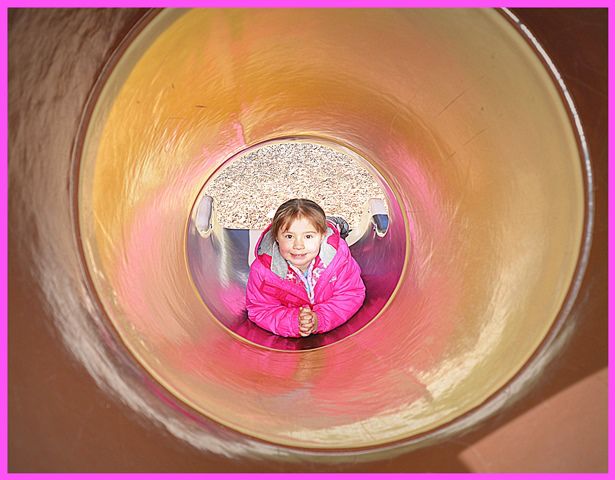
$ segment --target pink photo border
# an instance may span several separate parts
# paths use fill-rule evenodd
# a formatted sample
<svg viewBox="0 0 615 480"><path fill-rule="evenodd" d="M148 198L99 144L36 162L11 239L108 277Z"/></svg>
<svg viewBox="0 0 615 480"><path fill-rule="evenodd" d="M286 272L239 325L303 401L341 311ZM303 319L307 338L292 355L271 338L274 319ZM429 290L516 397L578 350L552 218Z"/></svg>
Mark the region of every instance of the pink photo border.
<svg viewBox="0 0 615 480"><path fill-rule="evenodd" d="M2 191L1 234L1 245L0 267L2 271L2 288L0 292L0 303L1 309L0 324L2 331L0 338L0 478L28 479L52 476L76 478L109 477L126 479L151 478L154 474L15 474L8 473L8 428L7 424L8 372L8 218L8 56L8 8L27 7L31 8L124 7L259 7L263 8L284 7L319 7L323 8L346 7L435 7L451 8L472 7L502 7L498 2L480 0L470 1L449 0L436 2L425 1L389 0L376 1L372 0L238 0L183 1L179 0L124 1L118 0L97 1L91 0L72 0L59 2L40 0L3 2L0 8L0 30L2 34L0 42L0 73L0 109L2 113L0 121L0 135L1 159L0 186ZM579 1L517 1L506 3L506 7L590 7L609 8L609 1L584 3ZM613 82L613 57L615 50L613 35L613 27L615 20L615 10L608 9L609 39L609 139L615 138L615 128L611 122L613 110L612 92ZM237 478L270 478L271 474L155 474L157 478L173 478L183 476L232 479ZM297 478L339 478L342 474L277 474ZM611 249L611 226L614 213L613 202L609 195L609 253ZM524 474L524 476L543 478L560 477L567 474ZM385 474L344 474L343 477L379 477ZM609 328L609 365L612 358L613 331ZM433 478L462 474L421 474L422 477ZM609 398L612 398L613 372L609 369ZM411 474L386 474L386 478L408 478ZM613 426L611 409L609 407L609 439L611 439ZM609 254L608 272L611 279L614 262ZM609 441L609 472L612 464L613 448ZM613 142L609 142L609 165L614 151ZM609 167L609 192L613 181L613 173ZM612 305L609 301L609 326L613 315ZM609 300L613 297L613 286L609 283ZM490 477L501 477L505 474L481 474Z"/></svg>

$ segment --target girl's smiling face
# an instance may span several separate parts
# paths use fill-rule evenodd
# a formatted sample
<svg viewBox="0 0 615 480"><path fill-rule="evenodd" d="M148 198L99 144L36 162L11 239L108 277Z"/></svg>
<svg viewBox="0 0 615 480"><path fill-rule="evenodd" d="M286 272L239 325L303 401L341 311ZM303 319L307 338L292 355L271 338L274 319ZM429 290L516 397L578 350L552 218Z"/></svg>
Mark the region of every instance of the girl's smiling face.
<svg viewBox="0 0 615 480"><path fill-rule="evenodd" d="M302 271L305 272L312 260L319 254L321 245L324 235L318 232L315 226L307 219L300 217L293 220L284 230L279 232L276 239L278 243L280 252L283 258Z"/></svg>

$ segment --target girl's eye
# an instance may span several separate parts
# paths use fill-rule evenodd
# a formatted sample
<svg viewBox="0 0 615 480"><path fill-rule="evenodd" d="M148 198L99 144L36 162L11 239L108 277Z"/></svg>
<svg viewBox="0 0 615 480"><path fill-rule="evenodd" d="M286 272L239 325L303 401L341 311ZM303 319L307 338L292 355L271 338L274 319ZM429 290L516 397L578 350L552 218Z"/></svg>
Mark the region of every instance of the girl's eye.
<svg viewBox="0 0 615 480"><path fill-rule="evenodd" d="M292 235L288 234L284 236L284 238L289 239L293 238L292 237Z"/></svg>
<svg viewBox="0 0 615 480"><path fill-rule="evenodd" d="M312 239L310 238L314 237L310 234L306 235L307 240L308 239Z"/></svg>

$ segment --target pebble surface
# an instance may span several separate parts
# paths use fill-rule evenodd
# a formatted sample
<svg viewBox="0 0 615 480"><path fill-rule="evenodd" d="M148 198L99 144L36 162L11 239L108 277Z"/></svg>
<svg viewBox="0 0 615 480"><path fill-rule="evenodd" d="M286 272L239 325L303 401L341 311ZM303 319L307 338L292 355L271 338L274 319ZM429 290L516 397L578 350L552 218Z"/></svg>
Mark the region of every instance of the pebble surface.
<svg viewBox="0 0 615 480"><path fill-rule="evenodd" d="M328 215L344 217L351 227L358 225L365 202L371 198L385 199L383 190L370 173L354 158L327 146L310 143L290 143L269 144L249 152L232 161L207 183L203 192L213 197L218 220L223 227L234 228L262 229L269 224L277 207L287 200L293 198L308 198L318 203Z"/></svg>

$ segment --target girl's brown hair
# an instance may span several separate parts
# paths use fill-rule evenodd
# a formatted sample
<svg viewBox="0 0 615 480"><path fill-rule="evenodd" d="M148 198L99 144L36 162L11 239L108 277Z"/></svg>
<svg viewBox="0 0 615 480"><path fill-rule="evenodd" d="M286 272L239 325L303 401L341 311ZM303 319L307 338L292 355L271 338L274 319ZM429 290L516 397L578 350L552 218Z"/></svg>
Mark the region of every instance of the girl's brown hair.
<svg viewBox="0 0 615 480"><path fill-rule="evenodd" d="M271 231L274 237L277 238L278 233L288 227L292 221L298 218L305 218L311 222L316 228L318 233L325 234L327 230L326 216L324 211L318 204L311 200L307 199L292 199L283 203L277 210L272 221Z"/></svg>

